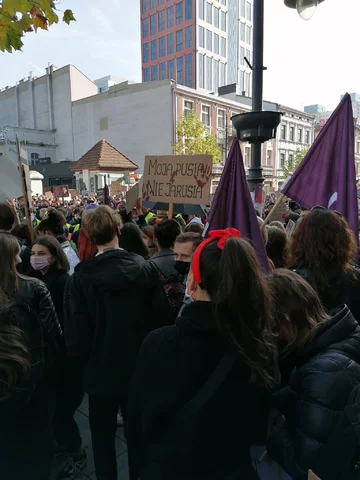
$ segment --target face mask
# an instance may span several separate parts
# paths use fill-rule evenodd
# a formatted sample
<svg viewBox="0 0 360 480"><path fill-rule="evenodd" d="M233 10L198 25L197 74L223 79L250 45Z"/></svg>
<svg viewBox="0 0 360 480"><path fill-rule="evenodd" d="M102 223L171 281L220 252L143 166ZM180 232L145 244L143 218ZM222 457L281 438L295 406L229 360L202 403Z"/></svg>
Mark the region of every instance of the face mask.
<svg viewBox="0 0 360 480"><path fill-rule="evenodd" d="M42 270L48 267L49 267L49 263L48 258L50 257L42 256L31 256L30 262L34 270Z"/></svg>
<svg viewBox="0 0 360 480"><path fill-rule="evenodd" d="M175 261L175 268L178 273L182 275L187 275L189 272L191 263L189 262L179 261Z"/></svg>

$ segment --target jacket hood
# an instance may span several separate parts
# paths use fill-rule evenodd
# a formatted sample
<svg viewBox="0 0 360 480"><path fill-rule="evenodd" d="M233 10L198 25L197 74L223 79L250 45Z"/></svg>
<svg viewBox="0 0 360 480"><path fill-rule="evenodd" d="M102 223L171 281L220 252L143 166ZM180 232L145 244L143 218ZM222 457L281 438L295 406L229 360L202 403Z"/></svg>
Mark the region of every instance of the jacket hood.
<svg viewBox="0 0 360 480"><path fill-rule="evenodd" d="M188 303L182 311L176 322L177 327L181 330L188 331L200 331L198 332L211 331L216 330L216 325L211 302L199 301Z"/></svg>
<svg viewBox="0 0 360 480"><path fill-rule="evenodd" d="M318 328L315 339L313 340L311 344L302 349L297 356L300 363L304 363L317 354L322 352L332 345L335 349L337 344L341 343L353 336L358 343L359 351L360 353L360 327L347 306L344 305L332 312L332 316L322 325Z"/></svg>
<svg viewBox="0 0 360 480"><path fill-rule="evenodd" d="M98 255L91 259L83 261L76 266L75 273L82 277L83 281L93 285L97 285L100 290L118 290L122 287L128 289L130 283L136 282L143 268L147 266L146 261L141 257L135 254L119 249L107 251Z"/></svg>

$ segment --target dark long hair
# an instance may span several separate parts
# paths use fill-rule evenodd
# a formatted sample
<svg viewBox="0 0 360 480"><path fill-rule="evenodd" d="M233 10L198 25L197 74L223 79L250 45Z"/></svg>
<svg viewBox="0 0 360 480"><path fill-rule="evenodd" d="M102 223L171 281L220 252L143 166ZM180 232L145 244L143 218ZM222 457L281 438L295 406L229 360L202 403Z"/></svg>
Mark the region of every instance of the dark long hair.
<svg viewBox="0 0 360 480"><path fill-rule="evenodd" d="M38 244L46 247L49 251L54 260L52 267L59 271L63 272L68 273L70 269L70 265L66 255L63 249L58 241L54 238L50 236L46 235L36 239L33 244L34 245Z"/></svg>
<svg viewBox="0 0 360 480"><path fill-rule="evenodd" d="M20 278L17 272L16 265L16 257L20 252L20 247L17 239L12 235L8 233L0 233L0 310L3 305L7 304L8 300L16 295L19 289L20 282Z"/></svg>
<svg viewBox="0 0 360 480"><path fill-rule="evenodd" d="M267 281L261 271L259 262L252 246L246 240L235 238L230 238L221 252L217 245L219 241L215 240L205 247L201 255L200 266L202 281L201 288L207 291L213 305L217 325L224 338L232 344L240 354L250 369L252 382L262 385L271 385L273 368L270 359L274 347L267 337L267 330L270 324L271 314L270 296Z"/></svg>
<svg viewBox="0 0 360 480"><path fill-rule="evenodd" d="M132 223L126 223L121 230L121 234L119 238L119 246L128 252L135 253L141 256L146 259L149 257L149 252L141 236L141 232L140 228L136 225Z"/></svg>
<svg viewBox="0 0 360 480"><path fill-rule="evenodd" d="M41 232L47 231L52 233L56 237L60 237L64 234L64 230L66 223L63 215L54 209L48 209L45 219L41 221L39 225L37 226L37 230Z"/></svg>
<svg viewBox="0 0 360 480"><path fill-rule="evenodd" d="M304 266L310 269L320 289L328 286L330 277L335 275L340 276L347 274L351 274L356 252L355 238L346 221L341 215L335 212L321 208L315 208L307 216L303 217L299 225L293 234L291 243L289 249L287 264L290 268L294 268Z"/></svg>
<svg viewBox="0 0 360 480"><path fill-rule="evenodd" d="M286 233L284 228L281 229L275 226L271 226L267 228L268 237L268 241L266 245L266 251L268 256L274 264L275 268L283 268L286 262L287 246L287 238Z"/></svg>
<svg viewBox="0 0 360 480"><path fill-rule="evenodd" d="M274 305L272 329L273 334L277 337L278 346L280 353L288 352L308 344L314 337L316 333L316 329L327 320L327 316L317 294L310 284L297 274L289 270L283 269L278 269L269 277L269 283Z"/></svg>

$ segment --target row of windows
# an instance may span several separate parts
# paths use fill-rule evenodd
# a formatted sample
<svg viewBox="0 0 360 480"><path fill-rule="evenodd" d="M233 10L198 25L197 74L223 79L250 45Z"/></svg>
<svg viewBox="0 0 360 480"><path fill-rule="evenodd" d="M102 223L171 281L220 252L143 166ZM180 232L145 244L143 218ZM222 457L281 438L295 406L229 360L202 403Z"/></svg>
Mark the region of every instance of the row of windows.
<svg viewBox="0 0 360 480"><path fill-rule="evenodd" d="M142 20L142 30L143 38L153 35L165 30L165 25L169 28L173 27L175 23L180 24L185 20L190 20L192 17L192 0L186 0L179 3L178 2L175 6L171 6L156 13ZM165 11L166 13L166 20L165 17Z"/></svg>
<svg viewBox="0 0 360 480"><path fill-rule="evenodd" d="M252 6L250 2L245 0L240 0L240 15L244 18L251 22L252 20Z"/></svg>
<svg viewBox="0 0 360 480"><path fill-rule="evenodd" d="M161 37L157 40L153 40L144 44L143 47L143 63L147 63L151 60L152 61L166 56L172 54L176 51L178 52L184 49L192 47L192 26L188 26L183 30L179 30L175 33L171 33L166 36Z"/></svg>
<svg viewBox="0 0 360 480"><path fill-rule="evenodd" d="M198 53L198 87L204 89L217 92L218 88L226 84L226 70L225 63L205 55Z"/></svg>
<svg viewBox="0 0 360 480"><path fill-rule="evenodd" d="M191 53L166 62L163 62L157 65L144 69L144 82L170 79L174 79L178 84L185 85L188 87L193 88L193 57Z"/></svg>
<svg viewBox="0 0 360 480"><path fill-rule="evenodd" d="M226 32L226 18L227 14L219 8L210 4L210 3L205 0L199 0L199 18L216 27L222 30L222 31Z"/></svg>
<svg viewBox="0 0 360 480"><path fill-rule="evenodd" d="M289 129L288 129L286 124L282 124L280 130L280 138L283 140L288 140L293 142L304 143L309 145L311 143L310 130L305 130L305 136L304 133L304 129L300 127L298 127L297 132L297 136L296 138L295 131L295 126L291 125L290 124Z"/></svg>
<svg viewBox="0 0 360 480"><path fill-rule="evenodd" d="M199 26L199 47L205 48L209 51L221 56L225 57L227 56L226 47L227 42L225 38L209 30ZM206 36L205 34L206 31Z"/></svg>
<svg viewBox="0 0 360 480"><path fill-rule="evenodd" d="M247 63L245 61L245 56L250 63L251 63L251 54L250 50L243 48L245 47L240 47L240 65L247 65Z"/></svg>
<svg viewBox="0 0 360 480"><path fill-rule="evenodd" d="M240 39L241 41L247 43L245 44L251 45L252 41L252 27L249 26L244 23L241 22L240 25Z"/></svg>
<svg viewBox="0 0 360 480"><path fill-rule="evenodd" d="M285 151L281 152L280 153L280 157L279 155L280 163L280 168L284 168L286 166L284 165L290 166L293 164L294 160L294 152L292 151L287 152L287 156ZM286 160L286 155L287 157L287 163Z"/></svg>

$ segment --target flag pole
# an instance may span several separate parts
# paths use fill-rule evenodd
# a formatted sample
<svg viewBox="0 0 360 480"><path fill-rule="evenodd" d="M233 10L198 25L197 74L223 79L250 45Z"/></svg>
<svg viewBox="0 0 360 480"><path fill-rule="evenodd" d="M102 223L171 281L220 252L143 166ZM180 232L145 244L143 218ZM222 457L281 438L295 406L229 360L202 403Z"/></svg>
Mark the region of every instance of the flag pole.
<svg viewBox="0 0 360 480"><path fill-rule="evenodd" d="M285 194L280 194L273 207L264 220L264 221L261 227L261 229L262 231L269 222L270 222L273 217L275 213L277 208L283 200L285 196L283 195Z"/></svg>
<svg viewBox="0 0 360 480"><path fill-rule="evenodd" d="M169 203L168 214L168 219L172 219L173 215L173 209L174 205L173 202L171 202Z"/></svg>
<svg viewBox="0 0 360 480"><path fill-rule="evenodd" d="M21 181L21 185L24 202L25 211L26 219L28 225L31 241L32 243L34 240L34 232L32 224L29 201L28 188L26 180L26 176L24 167L23 163L21 159L20 144L18 137L16 135L16 140L18 159L19 172Z"/></svg>

